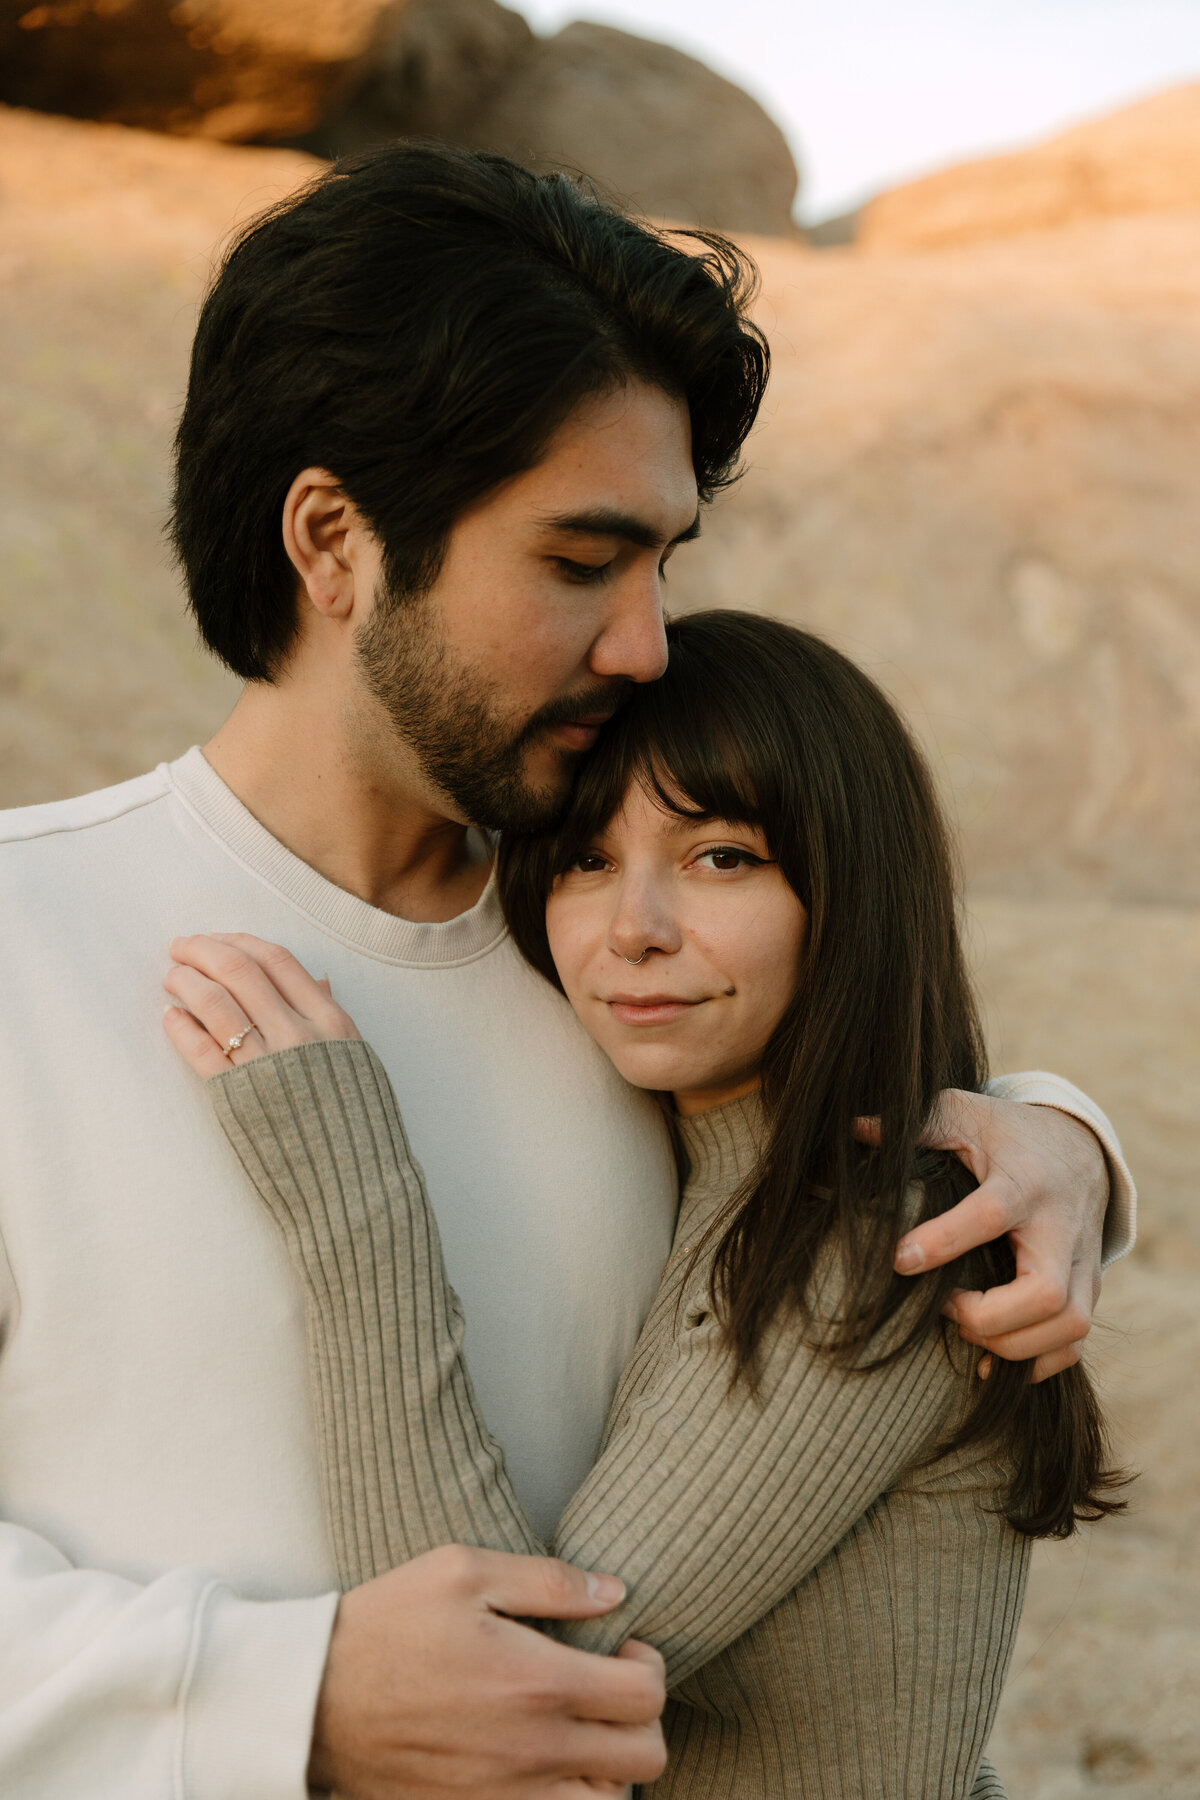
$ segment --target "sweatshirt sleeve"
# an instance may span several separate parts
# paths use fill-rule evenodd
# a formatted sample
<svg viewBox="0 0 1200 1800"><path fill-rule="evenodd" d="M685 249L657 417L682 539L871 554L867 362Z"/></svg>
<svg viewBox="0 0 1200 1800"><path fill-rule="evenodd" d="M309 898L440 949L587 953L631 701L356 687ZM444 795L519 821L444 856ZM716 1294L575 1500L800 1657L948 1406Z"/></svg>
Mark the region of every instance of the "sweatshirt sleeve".
<svg viewBox="0 0 1200 1800"><path fill-rule="evenodd" d="M0 1523L0 1791L7 1800L229 1800L304 1800L314 1712L338 1596L277 1602L248 1602L208 1570L176 1569L143 1586L103 1571L77 1569L44 1538L14 1523Z"/></svg>
<svg viewBox="0 0 1200 1800"><path fill-rule="evenodd" d="M479 1418L461 1352L462 1318L444 1274L436 1228L385 1072L365 1043L331 1042L299 1047L249 1062L209 1083L221 1123L280 1227L306 1281L333 1541L347 1585L441 1542L456 1541L526 1552L540 1548L512 1492L500 1452ZM654 1359L648 1386L615 1421L598 1462L560 1521L554 1552L578 1566L617 1573L631 1589L625 1603L607 1618L556 1627L556 1634L583 1648L609 1652L634 1634L662 1650L673 1686L771 1610L828 1553L869 1507L936 1439L963 1388L939 1335L870 1373L837 1365L785 1327L768 1334L757 1398L729 1389L729 1361L716 1323L697 1294L681 1310L679 1329L641 1342L634 1356Z"/></svg>
<svg viewBox="0 0 1200 1800"><path fill-rule="evenodd" d="M1086 1095L1065 1078L1043 1071L1031 1071L997 1077L988 1083L986 1091L994 1097L1052 1107L1079 1121L1093 1132L1105 1153L1110 1179L1110 1193L1102 1240L1102 1266L1106 1268L1132 1250L1136 1235L1137 1191L1113 1126L1101 1109Z"/></svg>

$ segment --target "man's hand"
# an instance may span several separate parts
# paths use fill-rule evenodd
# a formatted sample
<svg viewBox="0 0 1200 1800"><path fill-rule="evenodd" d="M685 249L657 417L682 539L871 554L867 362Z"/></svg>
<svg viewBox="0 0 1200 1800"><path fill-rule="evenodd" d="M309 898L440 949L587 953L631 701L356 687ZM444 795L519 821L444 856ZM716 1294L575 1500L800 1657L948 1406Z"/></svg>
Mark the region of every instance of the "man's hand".
<svg viewBox="0 0 1200 1800"><path fill-rule="evenodd" d="M352 1800L570 1800L595 1793L621 1795L626 1784L656 1780L667 1761L659 1719L665 1699L663 1661L651 1647L628 1642L616 1657L595 1656L558 1643L517 1620L524 1618L586 1618L608 1613L624 1596L623 1585L612 1577L589 1575L562 1562L452 1546L425 1554L346 1594L339 1605L316 1713L309 1782Z"/></svg>
<svg viewBox="0 0 1200 1800"><path fill-rule="evenodd" d="M895 1268L912 1275L950 1262L970 1249L1007 1233L1015 1252L1017 1275L1012 1283L983 1292L956 1291L946 1308L964 1339L1008 1360L1036 1359L1031 1379L1038 1382L1077 1362L1100 1289L1102 1232L1109 1194L1108 1166L1098 1140L1084 1124L1050 1107L950 1090L941 1095L923 1142L958 1154L981 1185L950 1211L907 1234L897 1246ZM987 1356L980 1363L980 1374L990 1372Z"/></svg>

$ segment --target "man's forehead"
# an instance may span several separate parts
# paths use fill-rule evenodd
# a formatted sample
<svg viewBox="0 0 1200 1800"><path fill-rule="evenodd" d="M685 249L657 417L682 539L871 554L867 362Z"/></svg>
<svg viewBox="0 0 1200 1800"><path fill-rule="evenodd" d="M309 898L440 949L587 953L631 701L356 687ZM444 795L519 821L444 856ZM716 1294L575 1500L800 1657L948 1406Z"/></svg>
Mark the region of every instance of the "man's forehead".
<svg viewBox="0 0 1200 1800"><path fill-rule="evenodd" d="M698 495L692 456L690 418L686 404L663 390L638 381L581 401L559 428L539 460L520 482L534 515L552 528L577 530L661 545L693 534Z"/></svg>

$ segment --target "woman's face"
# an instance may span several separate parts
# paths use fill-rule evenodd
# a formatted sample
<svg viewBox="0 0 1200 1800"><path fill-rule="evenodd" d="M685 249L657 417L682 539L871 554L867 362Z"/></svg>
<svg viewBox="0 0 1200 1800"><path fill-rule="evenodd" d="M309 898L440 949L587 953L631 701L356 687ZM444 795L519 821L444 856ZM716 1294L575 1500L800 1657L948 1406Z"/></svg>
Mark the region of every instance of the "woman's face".
<svg viewBox="0 0 1200 1800"><path fill-rule="evenodd" d="M588 1030L629 1082L648 1089L672 1091L680 1113L693 1114L754 1089L758 1082L762 1053L795 992L807 928L807 913L770 854L758 827L710 819L690 820L670 813L635 785L619 813L557 881L546 906L549 946L567 997Z"/></svg>

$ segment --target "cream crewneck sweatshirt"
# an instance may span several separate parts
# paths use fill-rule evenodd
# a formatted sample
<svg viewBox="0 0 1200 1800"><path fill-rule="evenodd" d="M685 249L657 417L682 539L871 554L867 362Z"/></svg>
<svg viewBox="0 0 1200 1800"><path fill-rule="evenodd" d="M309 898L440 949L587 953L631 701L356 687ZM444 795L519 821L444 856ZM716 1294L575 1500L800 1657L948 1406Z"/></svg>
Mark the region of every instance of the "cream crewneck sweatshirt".
<svg viewBox="0 0 1200 1800"><path fill-rule="evenodd" d="M323 1512L305 1346L303 1290L279 1237L224 1139L201 1086L172 1052L160 1027L167 940L184 931L245 929L285 944L332 986L375 1048L401 1099L414 1150L428 1177L449 1275L469 1318L466 1341L484 1420L505 1451L515 1493L538 1531L546 1535L594 1460L613 1393L652 1300L671 1243L676 1200L673 1162L657 1109L623 1085L558 995L524 966L504 931L492 888L471 911L443 925L417 925L378 911L327 882L270 837L195 751L114 790L0 816L0 1794L18 1800L301 1800L311 1721L335 1606L337 1571ZM1078 1113L1101 1131L1115 1171L1112 1253L1129 1240L1133 1194L1104 1118L1068 1084L1032 1075L997 1088Z"/></svg>
<svg viewBox="0 0 1200 1800"><path fill-rule="evenodd" d="M299 1284L276 1233L225 1141L202 1087L161 1030L168 939L185 931L246 929L289 946L368 1030L406 1104L410 1130L433 1186L451 1276L471 1310L469 1344L485 1418L504 1445L521 1503L547 1532L593 1462L615 1385L651 1302L670 1245L677 1200L675 1164L655 1105L623 1084L557 993L525 966L506 935L491 886L474 909L445 924L414 924L376 910L324 880L269 836L193 749L177 763L107 792L0 817L0 1646L0 1794L11 1800L299 1800L338 1583L321 1501Z"/></svg>

